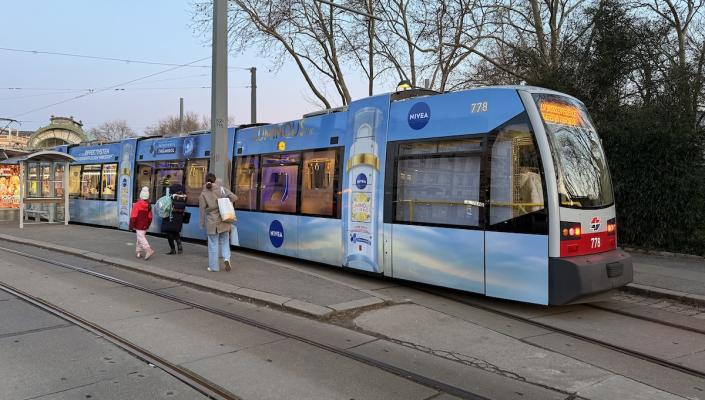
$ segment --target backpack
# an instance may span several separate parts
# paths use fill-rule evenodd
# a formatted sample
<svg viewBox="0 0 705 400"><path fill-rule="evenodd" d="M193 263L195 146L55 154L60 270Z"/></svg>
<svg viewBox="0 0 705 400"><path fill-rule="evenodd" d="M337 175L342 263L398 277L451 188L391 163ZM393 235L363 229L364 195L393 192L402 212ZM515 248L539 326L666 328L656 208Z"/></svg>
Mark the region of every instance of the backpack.
<svg viewBox="0 0 705 400"><path fill-rule="evenodd" d="M169 193L169 189L167 188L166 194L157 200L156 205L156 213L162 218L170 218L173 208L172 199Z"/></svg>

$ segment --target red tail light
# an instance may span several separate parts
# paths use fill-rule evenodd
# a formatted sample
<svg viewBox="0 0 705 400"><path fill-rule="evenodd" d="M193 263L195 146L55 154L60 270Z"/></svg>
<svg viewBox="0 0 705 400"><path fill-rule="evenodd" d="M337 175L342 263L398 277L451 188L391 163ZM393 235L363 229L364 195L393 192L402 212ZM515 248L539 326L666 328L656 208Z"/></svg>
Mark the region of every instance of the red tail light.
<svg viewBox="0 0 705 400"><path fill-rule="evenodd" d="M570 222L565 222L561 221L561 240L580 240L582 232L580 223Z"/></svg>

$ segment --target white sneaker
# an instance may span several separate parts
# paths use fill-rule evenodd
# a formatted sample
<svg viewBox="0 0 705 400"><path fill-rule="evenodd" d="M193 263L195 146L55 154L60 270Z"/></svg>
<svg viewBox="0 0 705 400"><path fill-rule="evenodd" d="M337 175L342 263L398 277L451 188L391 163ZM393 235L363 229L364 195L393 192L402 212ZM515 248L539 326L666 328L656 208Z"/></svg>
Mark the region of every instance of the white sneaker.
<svg viewBox="0 0 705 400"><path fill-rule="evenodd" d="M209 267L207 269L208 272L219 272L218 270L214 270Z"/></svg>
<svg viewBox="0 0 705 400"><path fill-rule="evenodd" d="M148 250L145 254L144 259L147 260L155 254L155 251L153 250Z"/></svg>

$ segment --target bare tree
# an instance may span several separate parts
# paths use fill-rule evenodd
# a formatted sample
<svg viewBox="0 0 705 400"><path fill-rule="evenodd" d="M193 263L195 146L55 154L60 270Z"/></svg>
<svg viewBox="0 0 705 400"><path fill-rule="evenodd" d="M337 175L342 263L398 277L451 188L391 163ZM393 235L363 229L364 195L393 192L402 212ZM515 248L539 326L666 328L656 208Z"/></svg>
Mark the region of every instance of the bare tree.
<svg viewBox="0 0 705 400"><path fill-rule="evenodd" d="M156 125L148 127L145 131L145 134L149 136L162 136L172 134L178 134L180 131L180 120L179 116L169 116L158 121ZM210 120L194 112L184 112L183 131L186 132L190 132L209 129L210 125Z"/></svg>
<svg viewBox="0 0 705 400"><path fill-rule="evenodd" d="M673 45L663 49L668 61L669 70L676 72L671 74L678 94L681 98L686 118L690 119L692 128L696 130L703 119L705 105L703 101L705 82L705 36L703 32L705 25L705 18L703 11L705 7L705 0L643 0L639 2L641 7L651 12L655 18L669 27Z"/></svg>
<svg viewBox="0 0 705 400"><path fill-rule="evenodd" d="M130 128L125 120L114 120L102 124L89 130L89 134L93 139L103 141L116 141L137 136L137 134Z"/></svg>
<svg viewBox="0 0 705 400"><path fill-rule="evenodd" d="M333 100L325 92L332 86L335 90L340 104L348 104L351 98L342 65L343 57L339 48L340 27L339 22L342 11L332 6L312 0L233 0L229 3L231 8L229 15L229 34L233 47L239 51L254 47L260 49L260 53L273 60L276 66L281 66L285 58L291 57L316 99L326 108L332 107ZM206 33L212 12L212 2L203 2L196 5L196 26Z"/></svg>
<svg viewBox="0 0 705 400"><path fill-rule="evenodd" d="M590 30L590 22L584 20L586 8L593 3L587 0L504 0L495 6L497 30L492 36L493 46L489 52L474 51L487 62L505 74L506 79L514 82L523 81L540 84L559 71L566 52L576 46ZM517 64L517 60L522 60L523 64Z"/></svg>

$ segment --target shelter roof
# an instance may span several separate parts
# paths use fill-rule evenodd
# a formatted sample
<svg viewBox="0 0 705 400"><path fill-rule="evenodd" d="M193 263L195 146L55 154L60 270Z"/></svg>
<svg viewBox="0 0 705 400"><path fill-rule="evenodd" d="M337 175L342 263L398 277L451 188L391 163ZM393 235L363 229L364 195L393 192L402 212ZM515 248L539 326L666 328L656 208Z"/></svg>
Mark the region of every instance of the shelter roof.
<svg viewBox="0 0 705 400"><path fill-rule="evenodd" d="M0 164L17 164L21 162L31 161L42 162L57 162L64 161L70 162L75 161L74 157L66 153L55 151L39 151L34 153L22 155L10 158L6 160L0 162Z"/></svg>

